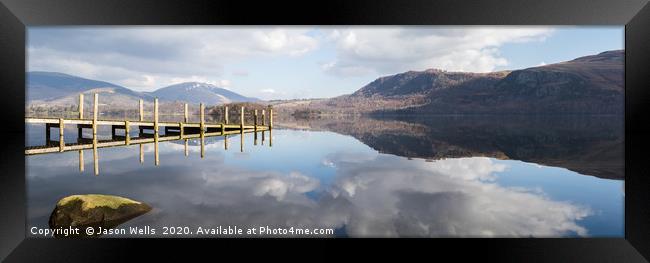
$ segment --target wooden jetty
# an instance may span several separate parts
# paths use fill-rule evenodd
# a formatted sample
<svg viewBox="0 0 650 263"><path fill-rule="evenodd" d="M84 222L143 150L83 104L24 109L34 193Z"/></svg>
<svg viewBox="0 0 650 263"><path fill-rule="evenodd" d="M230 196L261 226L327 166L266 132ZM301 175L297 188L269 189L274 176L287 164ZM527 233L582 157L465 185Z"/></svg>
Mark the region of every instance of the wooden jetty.
<svg viewBox="0 0 650 263"><path fill-rule="evenodd" d="M25 147L25 155L32 155L71 151L79 151L80 171L83 171L83 150L92 149L95 163L95 175L99 174L97 148L124 146L140 144L140 162L144 163L143 144L154 143L155 164L159 166L158 149L158 142L185 140L185 155L188 156L188 139L199 139L201 144L201 157L204 158L204 137L224 136L224 149L228 149L227 135L241 134L241 145L240 150L244 152L244 133L254 133L254 145L257 145L257 132L262 132L262 146L264 142L264 134L267 130L271 139L272 122L273 110L269 106L268 113L268 125L266 125L266 112L262 110L261 124L258 120L257 110L253 111L254 120L252 125L246 125L245 120L245 107L240 107L240 119L238 124L229 124L228 109L226 105L222 123L209 123L205 121L205 106L201 102L199 111L200 117L199 122L189 122L188 104L184 104L184 117L182 122L159 122L158 99L154 99L153 114L153 120L145 121L143 100L139 100L139 120L130 120L126 119L120 120L98 119L99 107L99 94L94 94L92 119L84 118L84 94L79 94L78 118L43 118L25 117L25 123L36 124L45 124L46 134L46 145ZM77 142L66 144L64 138L65 125L77 125ZM98 140L98 126L111 126L111 139L105 140ZM52 143L50 131L53 127L59 129L59 142ZM92 129L92 138L83 138L83 129ZM132 128L139 129L138 137L131 137L130 132ZM118 135L116 130L124 130L123 135ZM159 134L160 128L164 128L164 136ZM148 130L154 133L144 133ZM273 145L269 139L269 146Z"/></svg>

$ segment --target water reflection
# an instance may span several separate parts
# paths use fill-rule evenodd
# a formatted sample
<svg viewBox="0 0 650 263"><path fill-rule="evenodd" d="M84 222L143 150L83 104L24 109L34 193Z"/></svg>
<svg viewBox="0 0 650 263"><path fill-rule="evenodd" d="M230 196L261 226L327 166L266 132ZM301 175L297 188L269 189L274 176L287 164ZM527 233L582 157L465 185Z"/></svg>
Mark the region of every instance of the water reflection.
<svg viewBox="0 0 650 263"><path fill-rule="evenodd" d="M421 161L413 162L405 159L380 156L369 161L332 160L338 168L341 175L332 191L333 196L342 195L356 207L364 207L363 211L358 211L349 226L350 234L360 236L376 233L389 236L561 236L569 234L586 235L587 231L584 227L578 226L578 221L593 213L589 208L567 202L554 201L540 193L529 189L503 187L496 183L495 173L504 171L508 166L496 163L485 157L452 159L426 163Z"/></svg>
<svg viewBox="0 0 650 263"><path fill-rule="evenodd" d="M583 174L612 179L624 179L624 128L622 116L525 116L397 116L381 118L305 119L284 118L277 121L277 126L310 130L326 130L352 136L380 152L402 156L434 160L446 158L473 157L481 156L502 159L519 160L551 166L563 167Z"/></svg>
<svg viewBox="0 0 650 263"><path fill-rule="evenodd" d="M154 150L154 162L157 167L160 163L159 154L159 142L174 141L180 140L184 141L185 146L184 150L185 156L189 156L188 145L188 141L192 138L199 138L200 144L200 155L203 159L205 155L204 145L206 137L224 137L224 149L228 150L227 138L229 134L239 134L241 147L239 151L244 152L244 135L252 132L255 139L255 145L257 145L257 132L262 133L262 145L264 141L264 133L269 130L251 130L251 129L236 131L208 132L182 134L168 131L162 136L157 132L149 135L141 131L137 137L132 137L131 134L117 135L113 129L109 139L99 140L95 133L92 139L83 138L81 129L76 143L65 143L64 133L60 131L59 141L51 141L49 134L49 129L45 127L45 144L41 145L34 145L34 139L28 141L29 146L25 148L25 155L47 154L71 151L78 151L79 171L83 173L85 169L83 149L92 149L94 171L95 175L99 175L99 157L98 148L117 147L121 147L128 146L132 144L138 144L140 151L139 157L140 163L144 163L144 144L153 144ZM30 129L40 129L39 125L30 125Z"/></svg>
<svg viewBox="0 0 650 263"><path fill-rule="evenodd" d="M623 236L623 204L622 181L602 179L577 172L583 165L573 165L577 161L563 160L568 169L551 167L548 163L599 148L617 149L614 143L623 141L609 125L575 125L536 131L540 126L509 132L487 126L469 126L460 122L435 125L401 120L368 120L354 124L313 120L303 125L311 130L275 129L271 137L282 142L272 148L255 146L255 137L239 142L246 151L226 151L229 137L240 135L159 142L160 165L132 161L156 150L151 143L101 149L103 177L83 176L69 172L77 166L75 151L53 154L29 156L27 160L28 200L28 221L30 226L45 226L53 205L61 197L72 194L97 193L123 196L148 203L155 208L149 213L128 222L122 226L190 226L286 227L335 228L338 236L365 237L425 236L430 237L493 237ZM609 171L615 160L600 166L592 164L593 171ZM587 161L603 159L603 153L595 152L588 155ZM557 154L550 159L552 148L544 143L556 146ZM530 153L526 149L547 151L543 153ZM565 142L574 142L573 146L561 146ZM528 157L524 162L512 156Z"/></svg>

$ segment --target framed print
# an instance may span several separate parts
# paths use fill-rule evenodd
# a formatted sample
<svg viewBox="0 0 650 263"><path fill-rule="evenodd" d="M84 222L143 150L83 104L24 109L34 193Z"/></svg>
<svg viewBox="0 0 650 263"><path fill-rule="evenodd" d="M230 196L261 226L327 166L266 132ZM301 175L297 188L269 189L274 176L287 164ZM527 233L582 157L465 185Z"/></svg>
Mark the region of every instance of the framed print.
<svg viewBox="0 0 650 263"><path fill-rule="evenodd" d="M498 261L590 261L645 262L649 256L648 182L645 171L647 85L650 8L645 1L383 1L269 2L254 4L229 1L1 1L0 14L5 146L2 151L2 208L7 214L0 228L2 258L8 261L75 261L124 259L112 252L140 253L136 248L151 244L166 252L181 246L236 246L266 253L295 244L317 250L323 244L354 246L360 243L391 247L398 243L441 249L463 247Z"/></svg>

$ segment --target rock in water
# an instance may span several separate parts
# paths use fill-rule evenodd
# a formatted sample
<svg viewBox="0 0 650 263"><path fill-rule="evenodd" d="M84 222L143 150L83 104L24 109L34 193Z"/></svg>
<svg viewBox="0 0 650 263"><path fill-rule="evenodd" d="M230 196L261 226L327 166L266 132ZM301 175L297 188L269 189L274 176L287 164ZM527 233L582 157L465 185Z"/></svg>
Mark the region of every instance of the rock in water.
<svg viewBox="0 0 650 263"><path fill-rule="evenodd" d="M49 219L49 225L52 229L74 227L80 228L79 235L85 235L84 229L88 227L93 227L96 231L100 227L104 229L114 228L118 225L148 212L152 209L148 204L117 196L93 194L87 195L74 195L63 198L57 204Z"/></svg>

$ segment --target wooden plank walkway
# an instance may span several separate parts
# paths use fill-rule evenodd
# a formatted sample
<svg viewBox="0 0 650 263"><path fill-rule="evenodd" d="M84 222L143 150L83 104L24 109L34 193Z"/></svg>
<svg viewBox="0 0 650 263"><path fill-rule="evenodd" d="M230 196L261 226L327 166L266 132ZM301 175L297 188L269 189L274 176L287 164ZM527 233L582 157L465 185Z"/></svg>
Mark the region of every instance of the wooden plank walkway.
<svg viewBox="0 0 650 263"><path fill-rule="evenodd" d="M272 128L273 116L272 109L269 107L269 117L268 127L265 123L266 115L264 110L262 110L261 126L258 122L258 111L254 110L254 125L245 125L244 120L244 106L240 110L240 124L229 124L228 113L228 107L225 106L224 123L205 123L204 103L200 104L200 122L189 122L189 117L188 104L184 104L184 120L181 122L160 122L158 116L158 99L154 99L154 121L144 121L144 111L143 100L139 100L139 120L129 120L125 119L119 120L114 120L108 119L102 120L98 120L99 102L98 94L94 94L93 117L91 120L83 117L83 106L84 96L82 92L79 96L78 112L79 118L50 118L25 117L25 123L38 124L48 124L52 127L58 127L62 124L80 125L85 128L93 126L102 125L122 126L122 128L129 126L154 127L195 128L243 129L259 127L263 127Z"/></svg>
<svg viewBox="0 0 650 263"><path fill-rule="evenodd" d="M223 136L240 134L242 138L241 150L243 151L243 133L255 133L255 145L257 145L257 132L262 132L262 144L264 140L264 131L271 133L273 122L273 109L268 107L268 125L266 121L267 115L265 110L261 111L261 123L258 123L258 111L254 110L254 120L253 125L245 124L245 107L240 107L240 120L238 124L229 123L227 106L225 106L224 119L222 123L206 123L205 118L205 108L203 103L200 104L200 122L189 122L188 104L184 104L184 118L182 122L159 122L158 99L154 99L153 120L148 121L144 120L144 111L143 100L139 101L139 120L117 119L98 119L99 105L99 95L94 93L93 114L92 119L84 118L83 104L84 94L79 94L78 118L47 118L25 117L25 124L45 124L46 134L46 145L25 147L25 155L45 154L50 153L72 151L80 151L80 162L84 159L82 150L93 149L95 155L98 148L132 145L154 143L156 150L156 164L158 164L157 148L159 142L178 140L186 140L186 149L188 139L200 138L203 157L203 141L204 137ZM77 142L66 144L64 140L65 125L77 125ZM98 140L98 126L111 126L111 140ZM51 141L50 128L59 128L59 141ZM83 128L92 129L92 139L83 137ZM129 137L132 126L140 130L138 137ZM119 129L124 131L124 135L118 136L115 131ZM159 131L162 126L165 130L165 135L160 136ZM154 134L146 134L144 130L151 130ZM224 144L227 150L227 138ZM269 146L273 143L269 139Z"/></svg>

